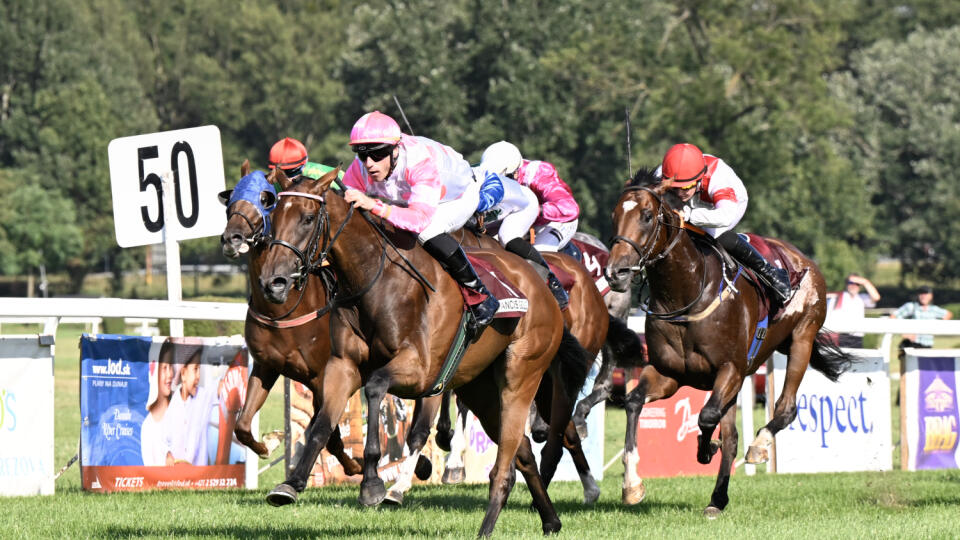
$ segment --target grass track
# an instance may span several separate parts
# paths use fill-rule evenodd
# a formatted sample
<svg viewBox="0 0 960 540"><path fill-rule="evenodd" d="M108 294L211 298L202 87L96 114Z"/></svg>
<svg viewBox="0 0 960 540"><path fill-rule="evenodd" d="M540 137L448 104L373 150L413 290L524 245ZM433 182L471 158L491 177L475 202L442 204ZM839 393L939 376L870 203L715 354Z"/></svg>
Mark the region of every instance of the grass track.
<svg viewBox="0 0 960 540"><path fill-rule="evenodd" d="M619 503L622 468L617 462L606 473L600 501L592 509L582 507L580 486L569 482L553 484L550 492L565 527L558 538L818 538L957 538L960 534L960 470L943 471L796 475L734 475L730 489L731 504L720 519L708 522L700 516L713 487L713 477L647 479L648 498L638 507L626 508ZM0 499L0 538L30 538L205 537L214 538L473 538L486 508L487 486L414 487L403 509L361 509L356 501L358 487L352 486L308 490L295 507L272 508L263 501L267 490L281 479L278 467L261 476L261 489L255 491L167 492L104 495L83 493L80 489L79 468L74 466L58 480L55 496ZM76 330L64 326L58 336L56 371L56 464L63 464L75 452L79 426ZM541 538L539 518L529 510L530 498L525 486L518 483L497 525L496 536L503 538ZM615 409L606 417L607 459L613 456L622 443L624 415ZM280 391L269 399L262 421L262 431L279 428L282 417Z"/></svg>

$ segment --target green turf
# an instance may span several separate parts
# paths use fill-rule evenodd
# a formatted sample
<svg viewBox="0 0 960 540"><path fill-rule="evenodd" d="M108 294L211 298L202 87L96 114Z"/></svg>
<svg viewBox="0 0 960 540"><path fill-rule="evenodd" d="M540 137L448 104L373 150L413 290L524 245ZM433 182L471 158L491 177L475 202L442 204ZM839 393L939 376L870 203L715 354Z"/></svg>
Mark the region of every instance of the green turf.
<svg viewBox="0 0 960 540"><path fill-rule="evenodd" d="M622 468L618 459L605 474L600 501L592 508L583 507L580 485L568 482L554 483L550 492L564 525L560 538L793 538L956 538L960 527L960 470L945 471L745 476L739 472L731 479L729 508L718 520L709 521L700 516L715 482L713 477L646 479L648 498L639 506L627 508L619 503ZM233 538L398 538L475 537L486 508L486 485L415 487L408 495L403 509L361 509L357 503L357 486L309 489L295 507L273 508L264 503L265 492L281 479L279 466L261 476L261 489L253 491L123 493L119 494L90 494L80 491L79 467L73 466L57 482L55 496L0 499L0 538L176 537ZM56 461L61 464L74 454L79 433L77 327L63 326L58 334L56 368ZM530 498L525 487L518 483L499 519L495 535L502 538L540 538L540 521L529 509ZM622 411L611 407L607 413L605 454L608 461L621 448L625 421ZM265 407L261 431L280 428L282 420L282 393L276 390Z"/></svg>

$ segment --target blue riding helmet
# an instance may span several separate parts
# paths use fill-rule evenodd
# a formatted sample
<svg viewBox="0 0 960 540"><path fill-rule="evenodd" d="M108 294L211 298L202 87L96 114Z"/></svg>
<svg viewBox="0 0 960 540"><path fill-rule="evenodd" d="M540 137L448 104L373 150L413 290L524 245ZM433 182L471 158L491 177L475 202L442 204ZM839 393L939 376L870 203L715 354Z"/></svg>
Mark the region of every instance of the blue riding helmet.
<svg viewBox="0 0 960 540"><path fill-rule="evenodd" d="M268 181L263 171L257 170L242 177L231 193L227 206L227 209L236 202L241 200L246 201L252 205L259 213L263 221L263 235L267 237L270 233L271 227L270 221L268 216L274 207L272 204L269 208L264 207L262 203L262 195L265 191L271 193L275 202L278 195L275 186Z"/></svg>

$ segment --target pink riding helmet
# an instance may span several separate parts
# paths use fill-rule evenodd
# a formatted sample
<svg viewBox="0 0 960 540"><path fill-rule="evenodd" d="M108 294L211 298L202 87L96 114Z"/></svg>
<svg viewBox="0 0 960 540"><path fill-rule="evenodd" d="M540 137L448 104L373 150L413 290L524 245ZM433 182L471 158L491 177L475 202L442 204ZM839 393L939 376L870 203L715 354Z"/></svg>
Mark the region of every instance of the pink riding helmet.
<svg viewBox="0 0 960 540"><path fill-rule="evenodd" d="M373 111L362 116L354 125L350 134L350 145L379 143L396 144L401 140L401 131L399 126L395 120L389 116L378 111Z"/></svg>

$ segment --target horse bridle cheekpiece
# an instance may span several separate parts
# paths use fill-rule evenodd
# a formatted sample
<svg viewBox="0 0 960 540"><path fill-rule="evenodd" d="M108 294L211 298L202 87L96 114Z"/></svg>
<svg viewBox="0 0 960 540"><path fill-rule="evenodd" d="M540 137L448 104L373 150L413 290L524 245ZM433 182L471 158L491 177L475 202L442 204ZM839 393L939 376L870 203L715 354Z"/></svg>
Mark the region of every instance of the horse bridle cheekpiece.
<svg viewBox="0 0 960 540"><path fill-rule="evenodd" d="M336 240L335 236L321 251L320 246L320 239L323 226L329 219L326 210L325 201L322 196L307 193L291 191L285 191L278 194L278 199L285 196L300 197L314 200L320 203L310 241L306 249L306 253L287 241L271 238L269 247L277 245L290 249L300 261L297 270L292 276L295 280L295 288L300 289L310 273L321 266L331 245ZM319 249L321 255L313 260ZM342 231L342 226L337 235Z"/></svg>
<svg viewBox="0 0 960 540"><path fill-rule="evenodd" d="M610 244L611 249L616 242L625 242L635 250L640 257L639 262L630 270L637 271L665 257L677 244L682 233L682 227L671 224L664 219L664 204L661 196L647 186L628 186L623 193L631 191L645 191L652 195L657 201L659 205L657 214L656 227L651 239L642 247L629 238L621 235L616 235L611 238ZM669 245L654 257L650 258L658 242L663 225L678 229Z"/></svg>

